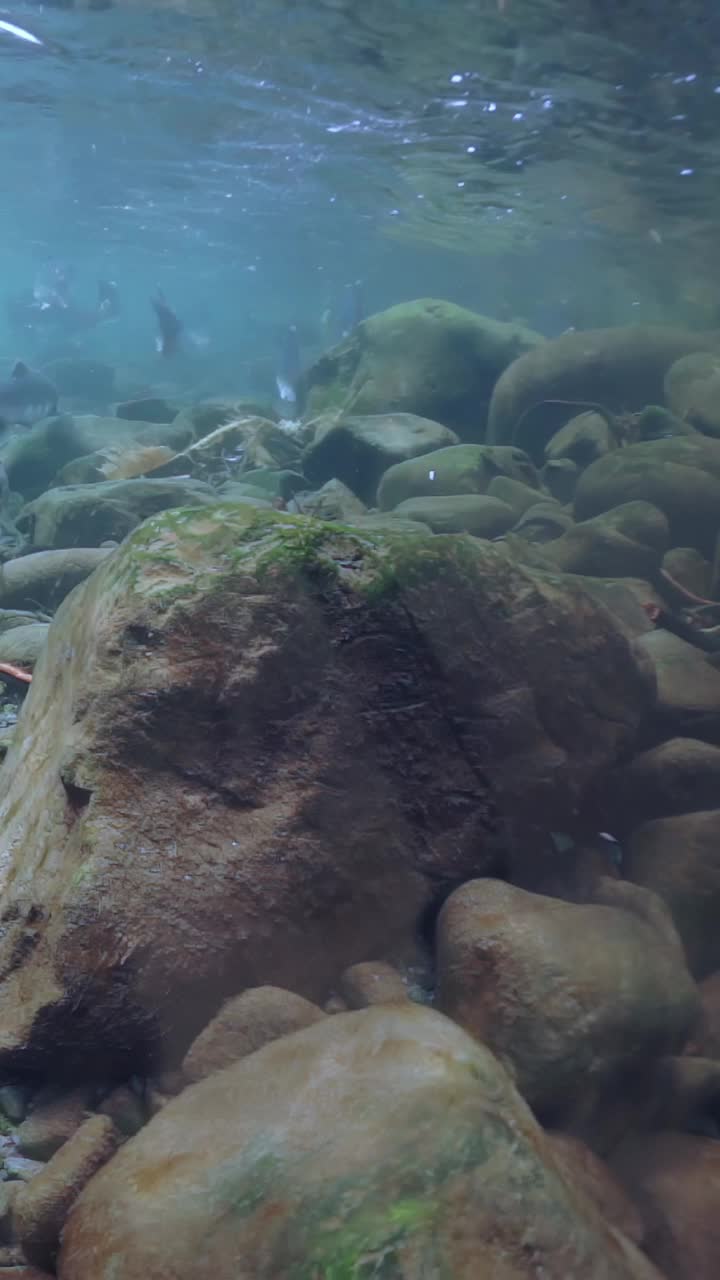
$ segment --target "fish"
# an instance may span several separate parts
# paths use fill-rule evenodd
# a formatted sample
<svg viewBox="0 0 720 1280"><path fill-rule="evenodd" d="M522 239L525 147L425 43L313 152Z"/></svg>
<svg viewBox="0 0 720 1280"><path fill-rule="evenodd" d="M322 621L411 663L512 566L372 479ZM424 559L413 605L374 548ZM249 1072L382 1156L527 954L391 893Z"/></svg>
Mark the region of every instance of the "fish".
<svg viewBox="0 0 720 1280"><path fill-rule="evenodd" d="M115 318L120 314L120 306L119 289L117 283L111 280L98 280L98 294L97 315L99 320Z"/></svg>
<svg viewBox="0 0 720 1280"><path fill-rule="evenodd" d="M177 353L184 328L182 323L174 311L169 305L161 289L157 287L155 295L151 299L151 304L155 312L158 322L159 331L156 341L156 351L165 358L171 357Z"/></svg>
<svg viewBox="0 0 720 1280"><path fill-rule="evenodd" d="M296 406L298 397L297 389L301 371L300 343L298 329L295 324L290 324L286 330L282 340L280 358L280 365L275 379L277 391L283 405Z"/></svg>
<svg viewBox="0 0 720 1280"><path fill-rule="evenodd" d="M341 310L341 336L344 340L366 317L366 312L361 280L357 280L347 285Z"/></svg>
<svg viewBox="0 0 720 1280"><path fill-rule="evenodd" d="M17 361L8 380L0 382L0 422L6 426L18 424L29 426L36 422L53 415L57 412L58 393L53 383L43 375L30 369L23 361Z"/></svg>
<svg viewBox="0 0 720 1280"><path fill-rule="evenodd" d="M43 41L31 32L13 23L0 18L0 32L27 43L37 46L43 46Z"/></svg>

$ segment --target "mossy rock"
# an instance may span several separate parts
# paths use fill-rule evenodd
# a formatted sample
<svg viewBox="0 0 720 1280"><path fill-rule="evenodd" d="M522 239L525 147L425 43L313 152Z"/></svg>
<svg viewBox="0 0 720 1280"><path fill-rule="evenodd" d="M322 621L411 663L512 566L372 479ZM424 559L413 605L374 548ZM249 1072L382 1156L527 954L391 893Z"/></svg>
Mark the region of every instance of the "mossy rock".
<svg viewBox="0 0 720 1280"><path fill-rule="evenodd" d="M408 413L388 413L362 416L336 416L320 426L303 457L304 470L311 480L320 483L335 479L342 481L364 502L373 503L380 478L388 468L405 460L435 452L439 449L459 444L459 438L454 432L436 422Z"/></svg>
<svg viewBox="0 0 720 1280"><path fill-rule="evenodd" d="M507 855L509 815L562 831L597 773L630 748L649 702L645 675L611 616L570 579L517 564L502 546L472 537L351 528L231 503L163 510L130 534L59 608L22 711L21 732L4 765L0 854L8 928L0 943L0 961L9 965L0 988L0 1074L46 1077L59 1059L69 1077L127 1078L158 1060L174 1065L225 994L266 983L322 1000L345 968L364 958L415 955L418 921L446 888L486 871ZM27 885L44 910L41 946L27 947Z"/></svg>
<svg viewBox="0 0 720 1280"><path fill-rule="evenodd" d="M187 429L181 426L132 421L92 414L74 415L67 414L45 420L21 435L10 437L0 448L0 458L7 471L10 488L27 499L33 499L49 487L63 467L78 459L100 452L110 446L127 447L146 445L168 446L173 449L183 448L189 439Z"/></svg>
<svg viewBox="0 0 720 1280"><path fill-rule="evenodd" d="M431 1280L570 1280L650 1280L652 1271L632 1245L559 1172L550 1143L493 1054L446 1018L408 1002L330 1017L277 1040L189 1088L173 1100L92 1179L76 1203L65 1226L58 1271L63 1280L137 1280L152 1275L187 1280Z"/></svg>
<svg viewBox="0 0 720 1280"><path fill-rule="evenodd" d="M33 546L45 548L98 547L107 540L121 541L126 535L146 518L160 511L179 506L206 505L216 500L215 492L208 486L195 480L137 478L136 479L70 486L50 489L25 507L19 521L19 529L25 533Z"/></svg>
<svg viewBox="0 0 720 1280"><path fill-rule="evenodd" d="M706 555L711 555L720 525L720 442L696 434L642 442L610 453L593 463L581 476L575 494L575 515L580 520L587 520L628 502L639 500L653 505L664 513L670 526L670 546L691 546Z"/></svg>
<svg viewBox="0 0 720 1280"><path fill-rule="evenodd" d="M422 299L394 306L363 321L345 341L320 358L305 374L300 389L308 416L335 409L356 415L407 412L438 422L458 432L462 439L483 439L488 401L499 375L517 356L544 342L540 335L523 327L499 322L445 301Z"/></svg>
<svg viewBox="0 0 720 1280"><path fill-rule="evenodd" d="M395 515L424 523L436 533L455 533L466 532L477 537L490 538L500 535L512 527L516 519L515 514L507 503L487 495L470 495L432 496L409 499L399 504L394 510Z"/></svg>
<svg viewBox="0 0 720 1280"><path fill-rule="evenodd" d="M386 471L379 485L377 499L380 508L387 511L414 497L447 496L485 493L494 477L507 476L533 488L539 488L537 472L527 456L519 449L466 444L442 449L397 464Z"/></svg>
<svg viewBox="0 0 720 1280"><path fill-rule="evenodd" d="M570 332L522 354L500 377L494 389L488 417L488 441L497 444L516 444L528 450L536 461L542 461L544 447L556 431L580 411L598 405L616 413L641 410L645 405L662 403L665 374L676 359L702 350L720 352L720 332L695 333L669 328L641 326Z"/></svg>

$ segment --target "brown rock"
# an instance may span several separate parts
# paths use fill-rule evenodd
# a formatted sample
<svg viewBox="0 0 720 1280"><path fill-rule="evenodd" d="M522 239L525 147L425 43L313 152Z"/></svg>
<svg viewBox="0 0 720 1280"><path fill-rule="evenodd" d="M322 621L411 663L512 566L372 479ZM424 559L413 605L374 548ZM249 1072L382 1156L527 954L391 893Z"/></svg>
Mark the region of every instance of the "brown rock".
<svg viewBox="0 0 720 1280"><path fill-rule="evenodd" d="M119 1086L108 1095L97 1109L99 1113L110 1118L118 1131L123 1135L132 1136L146 1123L147 1113L142 1101L134 1091L126 1086Z"/></svg>
<svg viewBox="0 0 720 1280"><path fill-rule="evenodd" d="M557 1163L566 1182L581 1189L595 1205L607 1222L621 1232L636 1245L642 1246L645 1233L645 1227L640 1212L606 1163L601 1159L582 1140L567 1134L549 1131L547 1137Z"/></svg>
<svg viewBox="0 0 720 1280"><path fill-rule="evenodd" d="M613 1158L613 1167L642 1212L647 1228L644 1249L669 1280L716 1280L720 1255L720 1143L700 1136L668 1132L638 1138L623 1145Z"/></svg>
<svg viewBox="0 0 720 1280"><path fill-rule="evenodd" d="M104 1116L93 1116L84 1123L29 1184L24 1184L15 1202L13 1215L15 1231L27 1258L32 1264L52 1270L62 1229L68 1213L79 1194L93 1176L111 1157L117 1148L118 1136L111 1121Z"/></svg>
<svg viewBox="0 0 720 1280"><path fill-rule="evenodd" d="M85 1091L79 1091L35 1107L17 1130L18 1149L20 1154L34 1160L47 1161L79 1128L87 1117L87 1097Z"/></svg>
<svg viewBox="0 0 720 1280"><path fill-rule="evenodd" d="M619 905L578 905L531 893L499 881L485 879L468 882L451 895L440 913L437 931L438 1006L494 1051L514 1076L521 1093L541 1115L550 1115L564 1127L581 1113L586 1116L606 1091L612 1092L616 1074L683 1047L698 1015L697 991L685 967L683 953L668 921L661 931L649 917Z"/></svg>
<svg viewBox="0 0 720 1280"><path fill-rule="evenodd" d="M629 749L651 700L644 675L614 619L573 581L515 564L506 549L473 539L352 533L293 517L223 503L216 508L157 515L122 545L57 614L3 771L0 838L4 922L0 946L0 1072L49 1072L60 1057L66 1071L93 1078L145 1070L151 1052L158 1069L177 1064L217 1003L244 988L272 984L324 1001L345 967L372 956L400 962L415 943L418 917L445 887L491 868L506 845L505 813L560 830L596 775Z"/></svg>
<svg viewBox="0 0 720 1280"><path fill-rule="evenodd" d="M223 1072L210 1076L171 1103L91 1181L66 1223L58 1271L60 1280L133 1280L153 1276L185 1280L271 1280L294 1276L359 1276L379 1261L385 1271L410 1280L448 1275L454 1279L543 1280L659 1280L653 1268L559 1173L552 1147L493 1056L438 1013L407 1003L336 1016L272 1043Z"/></svg>
<svg viewBox="0 0 720 1280"><path fill-rule="evenodd" d="M183 1061L183 1074L186 1080L195 1082L230 1065L275 1039L301 1029L324 1018L323 1010L295 993L271 986L265 986L248 990L228 1001L194 1041Z"/></svg>
<svg viewBox="0 0 720 1280"><path fill-rule="evenodd" d="M409 999L407 988L400 973L393 966L386 963L369 961L352 966L343 973L340 982L340 989L350 1009L360 1009L376 1004L403 1002Z"/></svg>
<svg viewBox="0 0 720 1280"><path fill-rule="evenodd" d="M626 874L631 880L652 890L667 903L685 949L690 969L697 978L705 977L720 966L720 932L716 926L720 909L720 810L715 809L660 819L645 823L634 831L626 847Z"/></svg>
<svg viewBox="0 0 720 1280"><path fill-rule="evenodd" d="M0 1241L3 1245L13 1243L14 1237L14 1222L13 1215L15 1202L21 1191L22 1183L13 1181L0 1182Z"/></svg>

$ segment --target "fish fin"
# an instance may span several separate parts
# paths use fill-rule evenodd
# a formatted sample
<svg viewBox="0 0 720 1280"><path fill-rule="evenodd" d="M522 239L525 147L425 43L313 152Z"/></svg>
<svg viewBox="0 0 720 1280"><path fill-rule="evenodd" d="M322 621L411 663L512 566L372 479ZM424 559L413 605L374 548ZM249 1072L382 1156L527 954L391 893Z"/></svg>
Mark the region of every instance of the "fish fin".
<svg viewBox="0 0 720 1280"><path fill-rule="evenodd" d="M22 361L17 361L12 370L11 377L18 379L25 378L30 375L30 371L27 365Z"/></svg>

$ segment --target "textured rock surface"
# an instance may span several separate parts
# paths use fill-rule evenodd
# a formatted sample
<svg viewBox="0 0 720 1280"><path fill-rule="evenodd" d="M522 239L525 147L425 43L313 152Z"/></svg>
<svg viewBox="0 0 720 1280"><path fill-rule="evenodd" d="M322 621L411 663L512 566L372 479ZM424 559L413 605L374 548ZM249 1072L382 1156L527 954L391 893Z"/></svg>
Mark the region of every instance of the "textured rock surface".
<svg viewBox="0 0 720 1280"><path fill-rule="evenodd" d="M24 508L18 526L35 546L57 549L96 546L107 540L120 541L144 519L168 508L202 506L217 500L214 491L199 481L137 478L50 489Z"/></svg>
<svg viewBox="0 0 720 1280"><path fill-rule="evenodd" d="M75 548L37 552L8 561L0 567L0 602L4 608L18 608L37 607L54 609L76 585L85 580L111 553L107 548Z"/></svg>
<svg viewBox="0 0 720 1280"><path fill-rule="evenodd" d="M459 445L438 450L419 459L412 459L396 464L385 472L378 489L378 504L382 510L391 510L406 500L419 497L452 496L484 493L495 477L504 476L520 481L531 487L538 487L537 472L523 451L504 447L494 448L482 445Z"/></svg>
<svg viewBox="0 0 720 1280"><path fill-rule="evenodd" d="M601 904L578 905L531 893L499 881L485 879L468 882L452 894L439 914L437 942L438 1006L491 1048L512 1072L522 1095L543 1114L574 1119L579 1107L589 1110L595 1093L601 1094L620 1071L660 1054L683 1048L700 1010L697 992L685 966L681 947L669 923L660 931L650 917L620 907Z"/></svg>
<svg viewBox="0 0 720 1280"><path fill-rule="evenodd" d="M118 1143L118 1136L110 1119L103 1116L93 1116L86 1121L19 1194L13 1206L14 1228L29 1262L49 1269L53 1267L61 1230L71 1207L82 1190L94 1175L114 1154Z"/></svg>
<svg viewBox="0 0 720 1280"><path fill-rule="evenodd" d="M521 353L542 342L541 336L521 326L501 323L444 301L422 299L392 307L363 321L344 342L326 354L306 373L302 389L308 414L338 409L355 414L409 412L444 424L470 439L482 439L488 402L498 375Z"/></svg>
<svg viewBox="0 0 720 1280"><path fill-rule="evenodd" d="M407 499L395 508L396 515L421 522L437 533L467 532L477 537L492 538L505 532L515 523L515 516L511 508L503 501L483 494L473 495L437 496Z"/></svg>
<svg viewBox="0 0 720 1280"><path fill-rule="evenodd" d="M584 471L577 486L574 505L577 518L583 520L599 515L621 504L638 500L652 504L664 512L669 524L671 546L689 546L707 554L711 553L720 522L720 441L697 435L647 441L612 452L595 462Z"/></svg>
<svg viewBox="0 0 720 1280"><path fill-rule="evenodd" d="M347 965L370 958L388 959L414 939L418 918L438 891L491 867L506 841L504 813L561 828L595 775L628 748L649 704L647 679L611 616L573 583L513 564L502 549L470 538L351 536L333 527L234 506L167 514L145 523L62 608L52 627L3 770L0 851L6 927L0 945L0 1067L130 1070L159 1041L183 1051L224 998L250 985L277 984L323 1000Z"/></svg>
<svg viewBox="0 0 720 1280"><path fill-rule="evenodd" d="M647 1225L645 1248L667 1280L716 1280L720 1255L720 1143L700 1136L669 1132L638 1139L622 1147L613 1160L615 1170L642 1211Z"/></svg>
<svg viewBox="0 0 720 1280"><path fill-rule="evenodd" d="M184 1280L277 1280L281 1277L355 1277L373 1267L408 1280L475 1280L486 1275L496 1280L658 1280L652 1267L625 1238L611 1229L584 1195L559 1174L552 1148L493 1056L440 1015L408 1005L339 1015L270 1045L231 1068L196 1085L171 1102L91 1182L66 1223L59 1266L59 1280L145 1280L149 1275Z"/></svg>
<svg viewBox="0 0 720 1280"><path fill-rule="evenodd" d="M660 819L638 826L627 845L627 875L635 882L651 889L664 899L670 910L686 951L690 968L697 977L703 978L720 966L720 932L716 926L720 907L720 808Z"/></svg>
<svg viewBox="0 0 720 1280"><path fill-rule="evenodd" d="M181 1072L187 1081L195 1082L247 1056L271 1041L319 1021L326 1015L317 1006L295 993L274 987L266 986L248 990L226 1002L194 1041L184 1059Z"/></svg>
<svg viewBox="0 0 720 1280"><path fill-rule="evenodd" d="M319 484L337 477L365 502L373 503L380 478L389 467L402 461L460 443L457 435L439 423L408 413L333 418L321 426L303 457L303 469L311 480Z"/></svg>
<svg viewBox="0 0 720 1280"><path fill-rule="evenodd" d="M720 350L720 333L692 333L669 328L637 327L620 328L584 330L563 335L520 356L500 377L493 392L488 421L488 441L499 444L516 443L531 449L534 457L540 455L547 440L570 415L592 402L619 413L662 401L665 374L674 361L694 351ZM542 404L551 399L579 401L578 407Z"/></svg>

